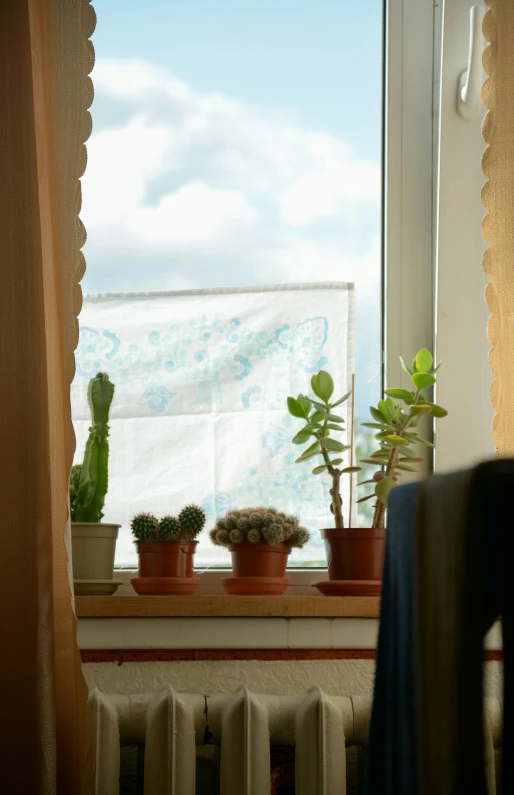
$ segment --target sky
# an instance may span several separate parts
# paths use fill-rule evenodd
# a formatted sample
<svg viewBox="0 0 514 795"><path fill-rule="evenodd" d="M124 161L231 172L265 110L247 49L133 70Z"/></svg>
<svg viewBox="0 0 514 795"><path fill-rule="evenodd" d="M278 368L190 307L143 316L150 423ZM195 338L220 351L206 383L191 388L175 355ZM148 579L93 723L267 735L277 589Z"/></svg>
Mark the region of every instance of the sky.
<svg viewBox="0 0 514 795"><path fill-rule="evenodd" d="M87 292L164 290L313 281L356 281L357 298L357 413L380 397L380 274L382 2L376 0L167 0L94 0L98 21L93 40L95 48L93 132L88 144L88 166L83 181L83 220L89 237L85 249L87 268L82 287Z"/></svg>

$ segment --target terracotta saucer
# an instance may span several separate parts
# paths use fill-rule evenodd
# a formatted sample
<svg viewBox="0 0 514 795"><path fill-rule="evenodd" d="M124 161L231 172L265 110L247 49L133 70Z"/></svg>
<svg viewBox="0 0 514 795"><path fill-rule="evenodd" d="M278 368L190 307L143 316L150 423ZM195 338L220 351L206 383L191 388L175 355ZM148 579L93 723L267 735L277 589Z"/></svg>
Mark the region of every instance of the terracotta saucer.
<svg viewBox="0 0 514 795"><path fill-rule="evenodd" d="M200 578L153 577L140 577L129 580L137 594L142 595L180 595L187 596L193 594L200 582Z"/></svg>
<svg viewBox="0 0 514 795"><path fill-rule="evenodd" d="M285 577L281 578L277 577L233 577L229 578L224 578L220 581L226 593L233 595L280 595L285 591L290 582L289 578Z"/></svg>
<svg viewBox="0 0 514 795"><path fill-rule="evenodd" d="M311 585L321 592L323 595L332 596L379 596L381 591L381 580L326 580L311 583Z"/></svg>

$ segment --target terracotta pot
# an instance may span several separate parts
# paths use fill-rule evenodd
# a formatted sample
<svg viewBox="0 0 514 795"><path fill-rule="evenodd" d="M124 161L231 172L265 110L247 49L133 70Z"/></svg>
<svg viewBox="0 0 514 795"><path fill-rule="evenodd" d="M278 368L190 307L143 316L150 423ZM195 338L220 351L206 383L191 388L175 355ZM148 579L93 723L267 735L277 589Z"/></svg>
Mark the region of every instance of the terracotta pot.
<svg viewBox="0 0 514 795"><path fill-rule="evenodd" d="M72 555L72 563L74 580L108 581L113 579L113 574L116 542L120 525L105 523L84 523L71 523Z"/></svg>
<svg viewBox="0 0 514 795"><path fill-rule="evenodd" d="M385 537L385 529L356 528L322 529L321 534L324 539L330 580L339 580L380 581L382 577Z"/></svg>
<svg viewBox="0 0 514 795"><path fill-rule="evenodd" d="M136 542L139 556L139 577L163 578L167 577L182 578L193 578L193 559L198 541L169 541L154 541Z"/></svg>
<svg viewBox="0 0 514 795"><path fill-rule="evenodd" d="M232 558L232 569L234 578L247 577L284 578L289 554L291 547L285 543L269 544L264 542L256 543L245 541L229 546Z"/></svg>

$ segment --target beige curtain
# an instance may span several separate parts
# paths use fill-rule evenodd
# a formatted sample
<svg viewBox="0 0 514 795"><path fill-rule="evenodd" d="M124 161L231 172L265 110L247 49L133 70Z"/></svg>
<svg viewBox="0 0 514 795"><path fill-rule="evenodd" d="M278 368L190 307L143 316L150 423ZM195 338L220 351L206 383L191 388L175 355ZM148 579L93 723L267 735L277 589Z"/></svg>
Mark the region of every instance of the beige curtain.
<svg viewBox="0 0 514 795"><path fill-rule="evenodd" d="M6 793L75 795L90 792L92 781L92 749L86 686L81 672L70 584L67 485L74 447L69 398L81 297L79 283L84 267L81 249L85 238L78 214L80 207L80 182L86 161L84 142L90 132L91 72L94 56L89 38L94 28L95 15L87 0L1 0L0 5L0 610L0 789Z"/></svg>
<svg viewBox="0 0 514 795"><path fill-rule="evenodd" d="M483 88L483 99L488 110L483 125L483 135L487 145L482 160L483 172L487 180L481 196L487 213L483 223L484 238L488 247L484 255L484 267L489 283L486 288L486 301L491 313L488 328L488 335L491 345L490 362L494 377L491 389L491 399L495 414L492 428L493 440L499 456L514 456L514 4L513 0L487 0L489 9L485 16L483 28L487 44L483 58L484 68L488 76Z"/></svg>

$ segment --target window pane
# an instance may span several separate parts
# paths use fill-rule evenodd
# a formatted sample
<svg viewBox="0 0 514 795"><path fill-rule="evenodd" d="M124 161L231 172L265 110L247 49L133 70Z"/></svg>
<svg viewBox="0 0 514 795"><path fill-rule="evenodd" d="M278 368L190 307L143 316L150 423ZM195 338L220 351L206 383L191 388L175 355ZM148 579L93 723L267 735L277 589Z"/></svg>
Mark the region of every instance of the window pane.
<svg viewBox="0 0 514 795"><path fill-rule="evenodd" d="M143 7L134 0L95 0L98 23L93 39L95 47L93 133L88 143L88 167L83 180L83 220L87 229L85 290L86 294L150 292L354 281L356 297L355 368L357 419L364 418L370 404L379 398L381 373L381 153L382 3L376 0L351 3L347 0L246 0L244 4L231 0L151 0ZM318 528L328 521L309 519L314 541L309 549L292 555L291 565L326 565ZM117 564L136 565L136 555L125 526L118 543ZM216 558L206 536L196 555L198 566L227 561L221 550ZM307 474L292 465L297 448L288 443L297 427L279 429L294 477ZM329 506L328 481L309 475L303 488L322 489ZM310 318L324 314L322 291L313 291ZM84 432L76 415L78 438L76 461L82 456ZM340 364L333 353L323 366L337 373ZM86 346L87 301L82 322L81 347ZM366 448L370 441L357 429L357 448ZM368 502L359 507L359 523L366 524ZM206 494L204 504L214 511L214 495ZM141 383L133 392L134 401L142 399ZM180 460L182 453L170 446L169 455ZM109 512L109 494L106 503L106 520L117 521ZM238 310L237 293L234 297L234 317ZM342 395L347 384L335 384ZM207 461L210 438L204 440Z"/></svg>

